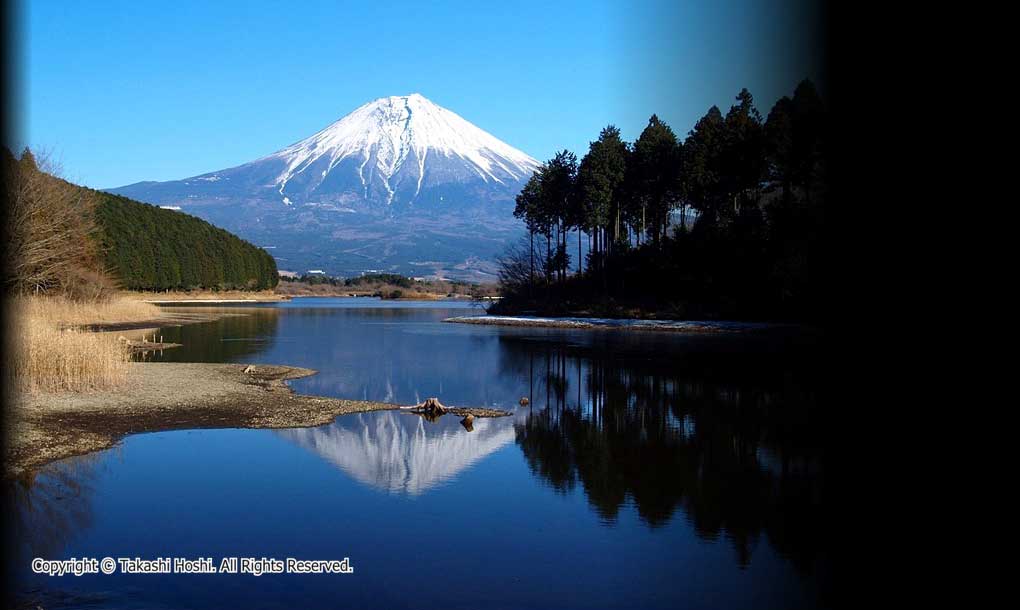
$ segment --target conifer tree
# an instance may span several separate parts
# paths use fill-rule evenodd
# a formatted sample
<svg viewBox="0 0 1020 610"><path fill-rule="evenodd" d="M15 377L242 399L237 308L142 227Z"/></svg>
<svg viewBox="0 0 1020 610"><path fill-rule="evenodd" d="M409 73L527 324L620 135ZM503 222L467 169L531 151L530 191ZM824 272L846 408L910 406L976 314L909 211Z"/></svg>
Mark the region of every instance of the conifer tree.
<svg viewBox="0 0 1020 610"><path fill-rule="evenodd" d="M573 199L577 169L576 155L568 150L561 150L543 168L540 184L541 202L539 216L556 235L557 241L555 255L547 250L548 263L561 279L565 279L566 270L569 265L569 256L566 252L566 231L571 228L568 224L571 218L570 207Z"/></svg>
<svg viewBox="0 0 1020 610"><path fill-rule="evenodd" d="M720 209L732 217L738 216L743 205L757 205L760 198L760 188L764 177L765 165L764 160L761 116L755 107L750 92L745 88L735 97L738 103L731 107L724 121L724 134L720 173L722 180L722 191L726 194L727 204Z"/></svg>
<svg viewBox="0 0 1020 610"><path fill-rule="evenodd" d="M699 222L711 224L715 222L723 197L721 193L721 155L723 147L724 129L723 117L717 106L712 106L708 111L694 126L684 143L684 189L688 199L699 215Z"/></svg>
<svg viewBox="0 0 1020 610"><path fill-rule="evenodd" d="M628 165L628 191L632 224L639 228L639 234L646 237L650 232L655 243L660 243L669 222L669 216L680 193L681 150L675 135L668 125L653 114L650 118L648 124L634 144Z"/></svg>
<svg viewBox="0 0 1020 610"><path fill-rule="evenodd" d="M627 166L629 153L627 145L620 137L620 131L612 124L601 130L598 140L590 143L588 152L582 160L578 170L577 182L578 200L584 211L585 223L593 231L596 247L596 260L603 256L605 230L612 223L614 230L614 239L619 238L619 226L622 214L622 189Z"/></svg>
<svg viewBox="0 0 1020 610"><path fill-rule="evenodd" d="M516 203L514 216L524 221L529 233L530 265L529 282L529 291L533 290L535 270L534 263L534 235L542 231L542 226L539 219L541 202L541 184L544 167L540 167L529 179L515 199Z"/></svg>

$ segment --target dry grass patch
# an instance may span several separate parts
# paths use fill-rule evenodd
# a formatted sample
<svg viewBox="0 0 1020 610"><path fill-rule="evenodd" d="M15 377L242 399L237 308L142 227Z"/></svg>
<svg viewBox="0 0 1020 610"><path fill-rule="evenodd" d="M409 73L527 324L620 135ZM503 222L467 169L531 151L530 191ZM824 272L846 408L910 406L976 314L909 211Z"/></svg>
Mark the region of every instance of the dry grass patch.
<svg viewBox="0 0 1020 610"><path fill-rule="evenodd" d="M280 301L288 299L286 295L278 294L272 290L253 291L233 290L214 291L208 290L195 290L191 291L136 291L124 292L120 297L125 300L140 301L174 301L207 300L213 301L220 300L243 300Z"/></svg>
<svg viewBox="0 0 1020 610"><path fill-rule="evenodd" d="M36 297L19 297L14 299L14 304L9 310L17 320L29 320L46 323L56 328L77 327L98 324L121 323L156 320L162 316L159 306L120 296L103 301L79 301L57 296L38 296Z"/></svg>
<svg viewBox="0 0 1020 610"><path fill-rule="evenodd" d="M113 335L70 329L58 329L36 320L31 320L19 325L19 333L14 339L14 356L12 360L15 387L22 393L53 392L85 392L104 389L120 385L125 379L130 356L125 342L118 341Z"/></svg>
<svg viewBox="0 0 1020 610"><path fill-rule="evenodd" d="M10 356L6 382L19 393L85 392L111 388L124 382L130 357L128 346L112 334L91 332L77 328L87 324L149 320L160 316L158 307L144 303L117 299L105 302L77 302L63 297L17 297L8 303L8 352Z"/></svg>

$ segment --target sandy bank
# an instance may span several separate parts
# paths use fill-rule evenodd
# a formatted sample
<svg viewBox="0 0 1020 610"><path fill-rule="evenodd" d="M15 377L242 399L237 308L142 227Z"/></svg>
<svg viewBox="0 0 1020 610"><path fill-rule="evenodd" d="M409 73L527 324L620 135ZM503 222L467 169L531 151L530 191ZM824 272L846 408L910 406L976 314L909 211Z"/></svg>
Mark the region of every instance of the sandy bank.
<svg viewBox="0 0 1020 610"><path fill-rule="evenodd" d="M5 415L5 477L21 476L50 461L107 448L126 435L161 430L207 428L272 428L305 427L327 424L340 414L399 408L393 404L336 399L295 394L283 381L313 375L313 370L285 366L255 365L246 374L245 365L196 363L131 363L126 385L113 390L86 394L34 395L17 397Z"/></svg>

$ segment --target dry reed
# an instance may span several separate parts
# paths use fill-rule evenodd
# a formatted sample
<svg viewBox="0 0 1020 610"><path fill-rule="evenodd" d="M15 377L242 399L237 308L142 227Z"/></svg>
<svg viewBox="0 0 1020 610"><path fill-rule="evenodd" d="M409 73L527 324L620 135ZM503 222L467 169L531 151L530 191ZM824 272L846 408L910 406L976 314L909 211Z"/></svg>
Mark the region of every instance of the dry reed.
<svg viewBox="0 0 1020 610"><path fill-rule="evenodd" d="M15 297L10 311L20 319L28 319L43 322L58 328L76 327L97 324L122 323L156 320L161 316L159 307L151 304L125 297L115 297L107 300L95 301L82 301L56 296L31 296L27 297Z"/></svg>
<svg viewBox="0 0 1020 610"><path fill-rule="evenodd" d="M127 345L111 333L88 332L77 327L94 323L148 320L158 317L159 309L149 304L120 299L103 302L78 302L60 297L31 296L13 298L8 304L8 352L7 383L19 393L89 392L114 387L125 381L130 357Z"/></svg>
<svg viewBox="0 0 1020 610"><path fill-rule="evenodd" d="M144 300L159 301L218 300L284 300L286 297L271 290L254 291L234 290L213 291L209 290L197 290L185 291L125 291L119 296L125 300L146 301Z"/></svg>

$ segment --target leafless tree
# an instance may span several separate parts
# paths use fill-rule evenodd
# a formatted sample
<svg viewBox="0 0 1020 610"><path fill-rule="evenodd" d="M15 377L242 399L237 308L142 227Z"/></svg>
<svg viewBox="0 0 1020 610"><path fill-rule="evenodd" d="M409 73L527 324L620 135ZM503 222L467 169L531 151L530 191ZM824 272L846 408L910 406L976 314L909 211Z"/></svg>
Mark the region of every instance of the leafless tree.
<svg viewBox="0 0 1020 610"><path fill-rule="evenodd" d="M526 294L534 279L532 264L532 253L529 240L526 236L510 244L507 249L497 260L499 268L498 279L502 294Z"/></svg>
<svg viewBox="0 0 1020 610"><path fill-rule="evenodd" d="M54 177L55 169L46 157L38 161L27 149L19 160L8 154L4 160L3 175L4 196L7 200L7 237L5 241L4 261L7 266L5 279L8 290L15 294L56 293L83 299L101 298L111 286L109 281L101 271L96 236L97 226L95 214L98 201L95 193Z"/></svg>

